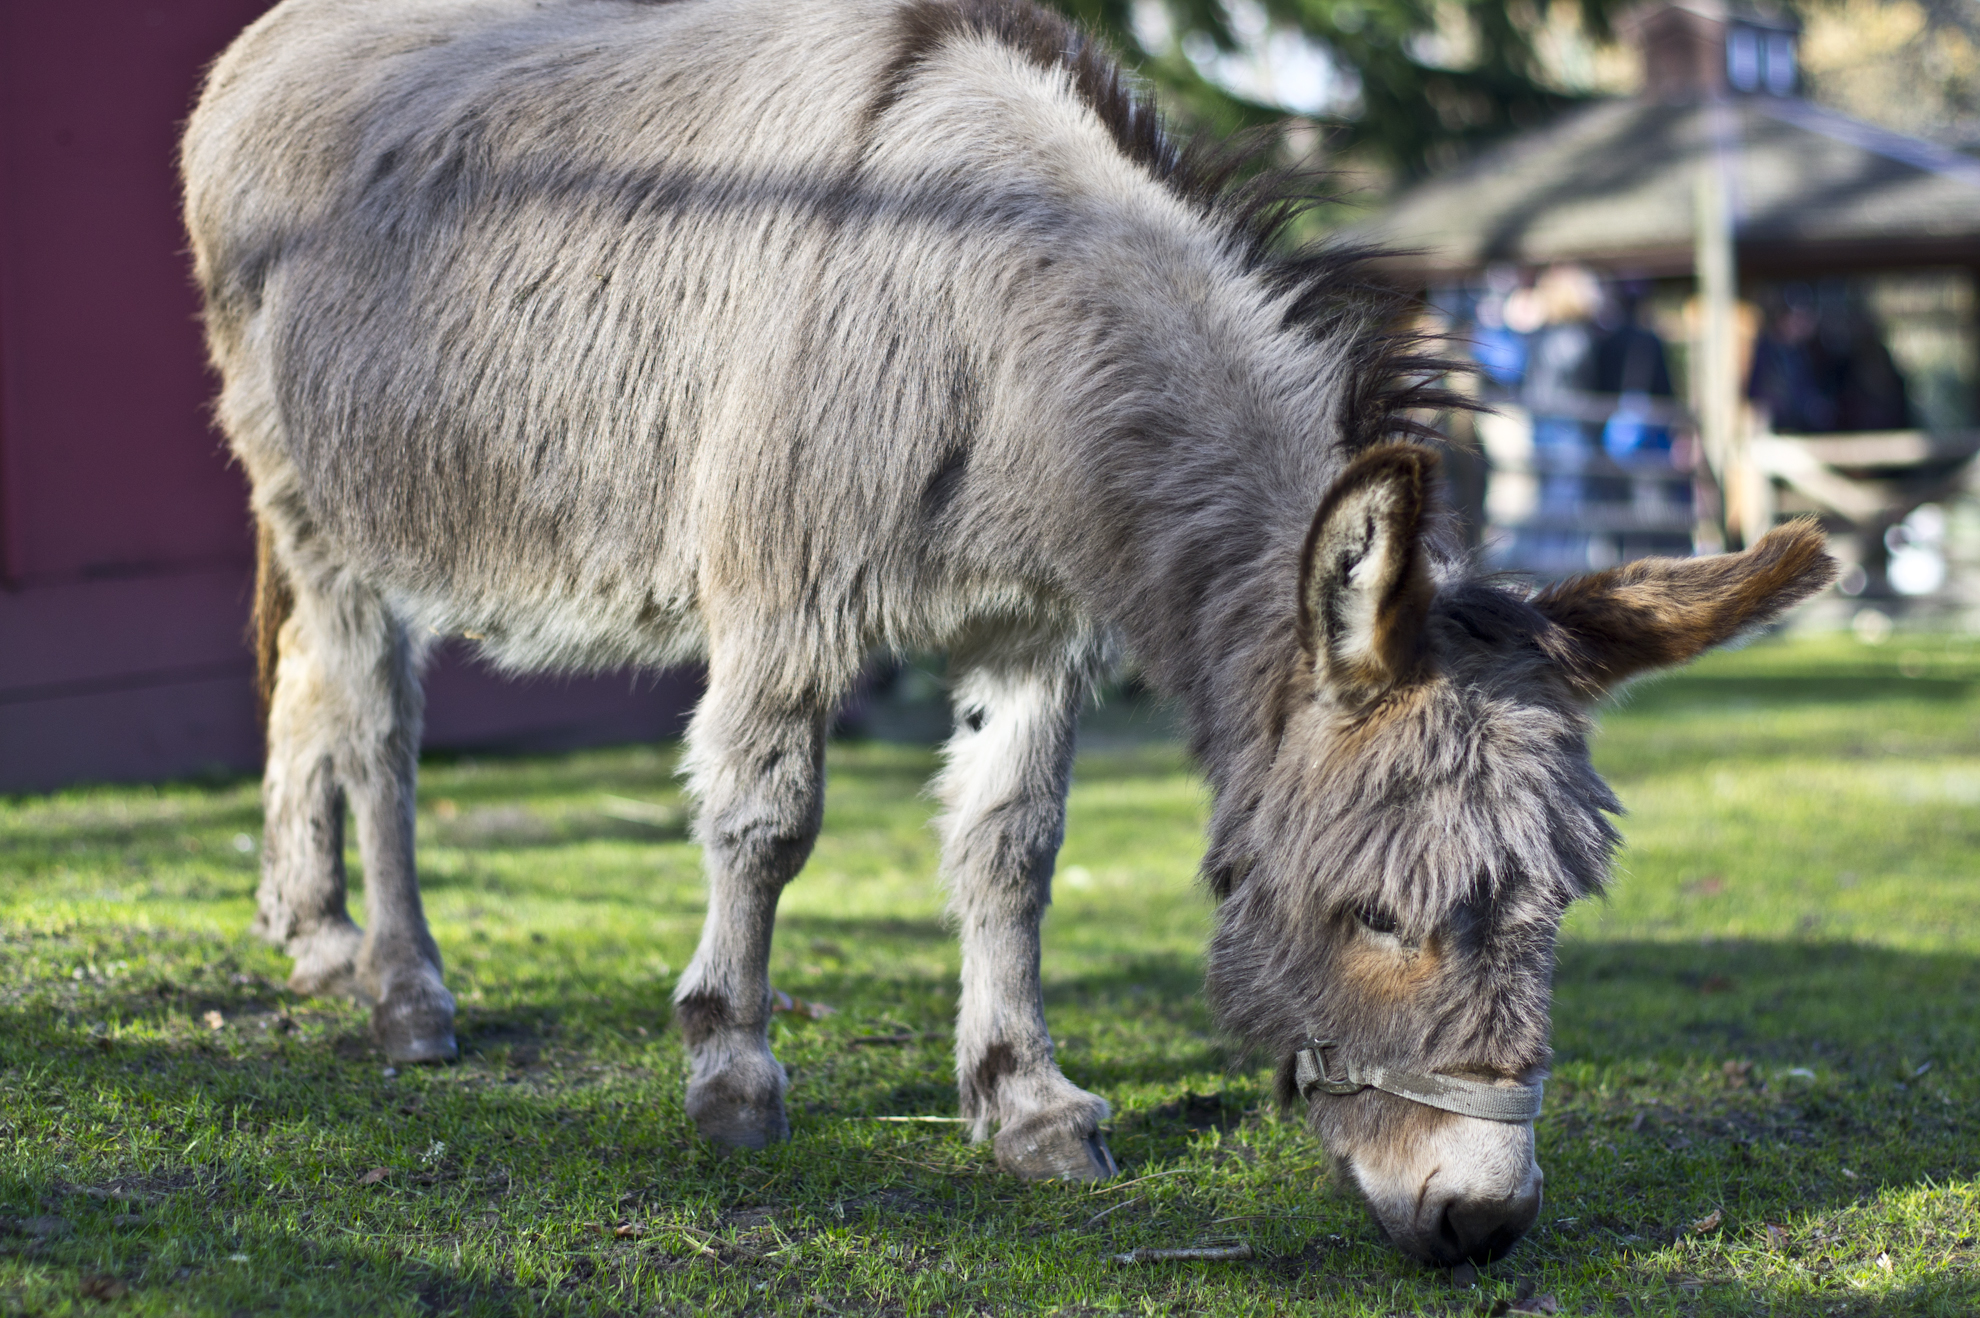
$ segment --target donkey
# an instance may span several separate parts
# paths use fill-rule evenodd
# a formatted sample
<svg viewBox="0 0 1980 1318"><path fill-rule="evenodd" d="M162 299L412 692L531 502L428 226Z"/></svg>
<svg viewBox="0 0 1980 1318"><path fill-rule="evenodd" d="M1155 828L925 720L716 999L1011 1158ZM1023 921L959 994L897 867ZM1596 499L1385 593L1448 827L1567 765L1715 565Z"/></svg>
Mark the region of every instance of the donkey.
<svg viewBox="0 0 1980 1318"><path fill-rule="evenodd" d="M1027 0L284 0L214 65L183 143L186 208L226 436L251 480L261 555L256 617L267 694L266 841L256 929L294 957L293 988L367 998L383 1054L400 1063L453 1057L454 1008L414 881L414 799L422 659L436 636L472 634L490 662L517 671L706 661L709 682L686 739L710 894L704 936L674 995L691 1062L685 1107L707 1140L740 1149L787 1138L786 1075L769 1049L767 960L778 893L802 868L819 828L827 719L873 650L947 649L959 718L940 777L942 866L963 951L955 1062L962 1111L1017 1176L1103 1178L1116 1172L1100 1130L1109 1106L1060 1073L1041 1002L1039 949L1081 702L1120 649L1181 704L1216 802L1204 874L1220 904L1207 987L1224 1025L1280 1064L1280 1081L1401 1249L1441 1264L1503 1252L1539 1211L1532 1124L1546 1063L1552 946L1565 907L1603 884L1618 804L1589 765L1589 707L1605 690L1769 621L1832 577L1819 532L1795 523L1731 557L1635 563L1528 594L1478 577L1442 527L1434 459L1411 412L1435 401L1416 350L1390 332L1400 310L1341 251L1293 251L1274 237L1283 198L1173 135L1090 39ZM348 807L365 867L366 926L347 915L341 837Z"/></svg>

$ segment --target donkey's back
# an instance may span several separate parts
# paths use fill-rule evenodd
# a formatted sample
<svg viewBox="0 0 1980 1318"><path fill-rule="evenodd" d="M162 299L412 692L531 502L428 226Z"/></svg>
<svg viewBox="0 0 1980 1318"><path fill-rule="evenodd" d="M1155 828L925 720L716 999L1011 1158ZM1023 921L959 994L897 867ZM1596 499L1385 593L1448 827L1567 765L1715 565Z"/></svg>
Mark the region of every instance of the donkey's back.
<svg viewBox="0 0 1980 1318"><path fill-rule="evenodd" d="M982 474L1036 463L997 444L1039 445L1044 421L995 416L1029 338L1011 289L1041 228L1060 228L1095 192L1060 91L1038 68L986 46L942 97L915 97L917 13L953 7L899 0L579 0L547 5L510 1L289 0L254 26L218 64L185 141L188 207L229 433L255 484L257 509L290 573L360 575L418 632L478 634L493 659L522 667L674 662L702 648L727 614L775 620L793 687L810 663L841 672L873 643L941 643L971 609L958 595L1031 610L1053 589L1022 528L968 535L968 502L997 502ZM983 448L968 498L954 477Z"/></svg>

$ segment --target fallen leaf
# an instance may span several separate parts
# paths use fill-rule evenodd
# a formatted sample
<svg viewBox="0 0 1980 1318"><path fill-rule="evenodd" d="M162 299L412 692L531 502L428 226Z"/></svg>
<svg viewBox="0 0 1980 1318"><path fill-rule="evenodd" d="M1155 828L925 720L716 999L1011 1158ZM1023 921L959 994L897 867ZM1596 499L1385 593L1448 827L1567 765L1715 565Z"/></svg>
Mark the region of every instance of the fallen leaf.
<svg viewBox="0 0 1980 1318"><path fill-rule="evenodd" d="M645 1234L645 1226L634 1223L623 1223L613 1228L612 1235L619 1239L637 1239Z"/></svg>
<svg viewBox="0 0 1980 1318"><path fill-rule="evenodd" d="M1723 1221L1723 1211L1715 1208L1711 1213L1691 1224L1690 1231L1697 1233L1705 1233L1718 1229Z"/></svg>
<svg viewBox="0 0 1980 1318"><path fill-rule="evenodd" d="M361 1186L368 1186L376 1184L386 1179L390 1174L389 1169L382 1167L375 1167L359 1177L357 1183Z"/></svg>
<svg viewBox="0 0 1980 1318"><path fill-rule="evenodd" d="M1789 1241L1788 1234L1783 1227L1770 1223L1765 1225L1765 1232L1770 1248L1776 1251L1783 1251L1787 1248Z"/></svg>
<svg viewBox="0 0 1980 1318"><path fill-rule="evenodd" d="M82 1279L80 1285L81 1294L87 1298L106 1301L122 1298L129 1293L129 1287L116 1277L104 1275L89 1275Z"/></svg>
<svg viewBox="0 0 1980 1318"><path fill-rule="evenodd" d="M1552 1315L1560 1313L1560 1305L1557 1297L1550 1294L1537 1294L1523 1299L1514 1301L1506 1312L1513 1314Z"/></svg>
<svg viewBox="0 0 1980 1318"><path fill-rule="evenodd" d="M219 1010L209 1010L203 1017L204 1022L209 1029L216 1031L221 1030L226 1024L226 1019Z"/></svg>
<svg viewBox="0 0 1980 1318"><path fill-rule="evenodd" d="M1888 1253L1880 1253L1876 1260L1877 1267L1884 1272L1889 1273L1893 1271L1893 1263Z"/></svg>

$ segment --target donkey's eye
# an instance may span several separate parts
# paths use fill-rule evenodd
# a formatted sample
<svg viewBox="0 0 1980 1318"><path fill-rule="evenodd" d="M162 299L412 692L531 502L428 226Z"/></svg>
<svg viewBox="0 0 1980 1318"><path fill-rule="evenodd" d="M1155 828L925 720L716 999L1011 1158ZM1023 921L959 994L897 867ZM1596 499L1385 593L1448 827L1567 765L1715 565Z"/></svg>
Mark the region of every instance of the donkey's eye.
<svg viewBox="0 0 1980 1318"><path fill-rule="evenodd" d="M1372 932L1392 936L1398 932L1399 925L1395 918L1379 908L1372 906L1365 906L1355 911L1355 917L1359 923Z"/></svg>

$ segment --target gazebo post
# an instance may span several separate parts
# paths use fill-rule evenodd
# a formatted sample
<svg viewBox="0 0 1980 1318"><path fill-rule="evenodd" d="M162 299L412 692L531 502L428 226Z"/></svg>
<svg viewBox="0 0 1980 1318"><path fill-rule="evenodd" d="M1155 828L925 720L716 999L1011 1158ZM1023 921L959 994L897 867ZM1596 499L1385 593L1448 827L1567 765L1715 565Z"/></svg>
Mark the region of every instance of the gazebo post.
<svg viewBox="0 0 1980 1318"><path fill-rule="evenodd" d="M1728 127L1723 105L1714 103L1709 121L1711 139L1697 174L1694 273L1703 316L1699 359L1694 375L1702 454L1720 489L1720 527L1700 527L1732 548L1747 542L1754 532L1750 477L1739 425L1740 385L1734 323L1737 278L1732 211L1724 137Z"/></svg>

